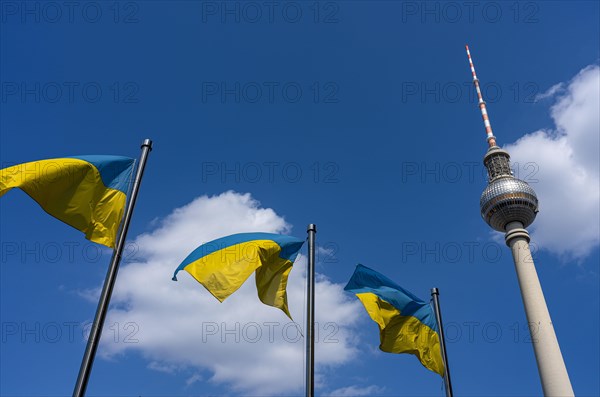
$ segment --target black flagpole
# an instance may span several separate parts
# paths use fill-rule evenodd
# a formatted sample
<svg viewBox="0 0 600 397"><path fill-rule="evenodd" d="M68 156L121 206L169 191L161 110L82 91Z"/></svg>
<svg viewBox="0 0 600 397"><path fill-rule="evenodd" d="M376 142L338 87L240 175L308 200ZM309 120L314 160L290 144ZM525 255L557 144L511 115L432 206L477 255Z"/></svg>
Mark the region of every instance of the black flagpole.
<svg viewBox="0 0 600 397"><path fill-rule="evenodd" d="M308 237L308 256L307 279L307 302L306 325L306 397L314 397L314 309L314 301L315 295L314 291L315 275L315 246L316 224L309 224L307 229Z"/></svg>
<svg viewBox="0 0 600 397"><path fill-rule="evenodd" d="M444 374L444 379L446 394L447 397L452 397L453 395L449 368L448 363L446 347L442 321L441 311L439 303L439 290L436 288L431 288L431 294L433 299L434 309L435 314L439 329L440 344L442 356L444 364L445 373Z"/></svg>
<svg viewBox="0 0 600 397"><path fill-rule="evenodd" d="M140 185L149 153L152 149L152 141L149 139L145 139L141 146L142 151L132 188L131 195L124 214L123 223L119 233L105 280L92 327L90 333L73 394L73 397L84 397L99 342L115 282L129 226L139 190Z"/></svg>

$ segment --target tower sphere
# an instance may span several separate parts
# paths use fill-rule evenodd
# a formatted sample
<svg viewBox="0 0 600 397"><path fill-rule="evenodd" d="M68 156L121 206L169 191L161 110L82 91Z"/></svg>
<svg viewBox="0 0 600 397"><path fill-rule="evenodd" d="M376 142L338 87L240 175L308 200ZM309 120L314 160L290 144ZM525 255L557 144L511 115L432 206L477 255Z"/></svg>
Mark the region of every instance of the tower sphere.
<svg viewBox="0 0 600 397"><path fill-rule="evenodd" d="M528 227L534 220L538 211L538 199L533 189L525 182L510 176L504 176L491 181L482 193L480 200L481 215L488 225L497 231L502 232L506 232L505 228L508 223L516 221L522 223L524 228Z"/></svg>

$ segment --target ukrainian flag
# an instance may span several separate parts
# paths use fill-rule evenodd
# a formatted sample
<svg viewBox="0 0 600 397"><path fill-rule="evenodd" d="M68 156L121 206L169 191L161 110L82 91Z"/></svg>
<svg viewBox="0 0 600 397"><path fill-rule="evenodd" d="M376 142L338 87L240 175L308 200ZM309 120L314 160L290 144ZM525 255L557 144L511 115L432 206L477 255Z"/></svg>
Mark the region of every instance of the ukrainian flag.
<svg viewBox="0 0 600 397"><path fill-rule="evenodd" d="M380 326L380 349L385 352L396 353L407 353L416 355L423 365L432 371L444 376L444 366L441 351L438 325L431 305L422 301L418 298L378 272L359 264L347 285L345 290L356 294L363 304L370 317Z"/></svg>
<svg viewBox="0 0 600 397"><path fill-rule="evenodd" d="M32 198L50 215L83 232L88 240L113 248L126 203L128 187L134 165L134 160L126 157L101 155L87 155L43 160L20 164L0 170L0 197L13 188L20 188Z"/></svg>
<svg viewBox="0 0 600 397"><path fill-rule="evenodd" d="M174 273L173 280L177 280L176 275L181 270L185 270L200 283L216 298L221 302L241 287L247 278L254 272L259 298L265 304L281 309L287 316L291 318L288 308L286 289L288 277L295 259L304 242L294 237L268 233L242 233L221 238L202 245L192 252L181 264Z"/></svg>

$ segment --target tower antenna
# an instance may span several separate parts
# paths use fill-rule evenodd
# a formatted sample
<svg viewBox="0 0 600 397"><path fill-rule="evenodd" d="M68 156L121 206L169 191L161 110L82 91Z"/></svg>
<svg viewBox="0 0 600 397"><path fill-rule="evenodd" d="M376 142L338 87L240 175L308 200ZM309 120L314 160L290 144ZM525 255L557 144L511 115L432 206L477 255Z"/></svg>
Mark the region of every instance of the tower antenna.
<svg viewBox="0 0 600 397"><path fill-rule="evenodd" d="M482 116L486 131L488 144L490 148L496 146L496 140L492 130L491 123L490 123L486 107L486 103L483 99L479 83L469 49L468 45L465 45L473 78L473 82L476 88L477 93L478 97L478 103Z"/></svg>

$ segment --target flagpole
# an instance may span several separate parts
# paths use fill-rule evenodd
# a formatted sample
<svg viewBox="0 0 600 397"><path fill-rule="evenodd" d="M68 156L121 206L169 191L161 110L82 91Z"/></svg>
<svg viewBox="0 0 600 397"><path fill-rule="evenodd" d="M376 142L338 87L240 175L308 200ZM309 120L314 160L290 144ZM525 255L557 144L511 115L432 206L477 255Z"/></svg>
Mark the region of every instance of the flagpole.
<svg viewBox="0 0 600 397"><path fill-rule="evenodd" d="M449 367L448 363L442 319L440 306L439 303L439 290L436 288L431 288L431 295L433 299L434 309L435 314L437 322L439 329L440 343L442 356L445 370L444 379L446 394L447 397L452 397L453 395Z"/></svg>
<svg viewBox="0 0 600 397"><path fill-rule="evenodd" d="M315 257L315 246L316 224L309 224L307 229L308 237L308 256L307 279L307 303L306 326L306 397L314 397L314 307Z"/></svg>
<svg viewBox="0 0 600 397"><path fill-rule="evenodd" d="M126 208L123 220L122 226L119 232L98 305L93 324L90 331L86 348L73 394L73 397L84 397L96 353L110 300L118 271L120 261L133 211L135 205L146 163L149 153L152 149L152 141L149 139L145 139L141 146L142 151L132 188L131 195Z"/></svg>

